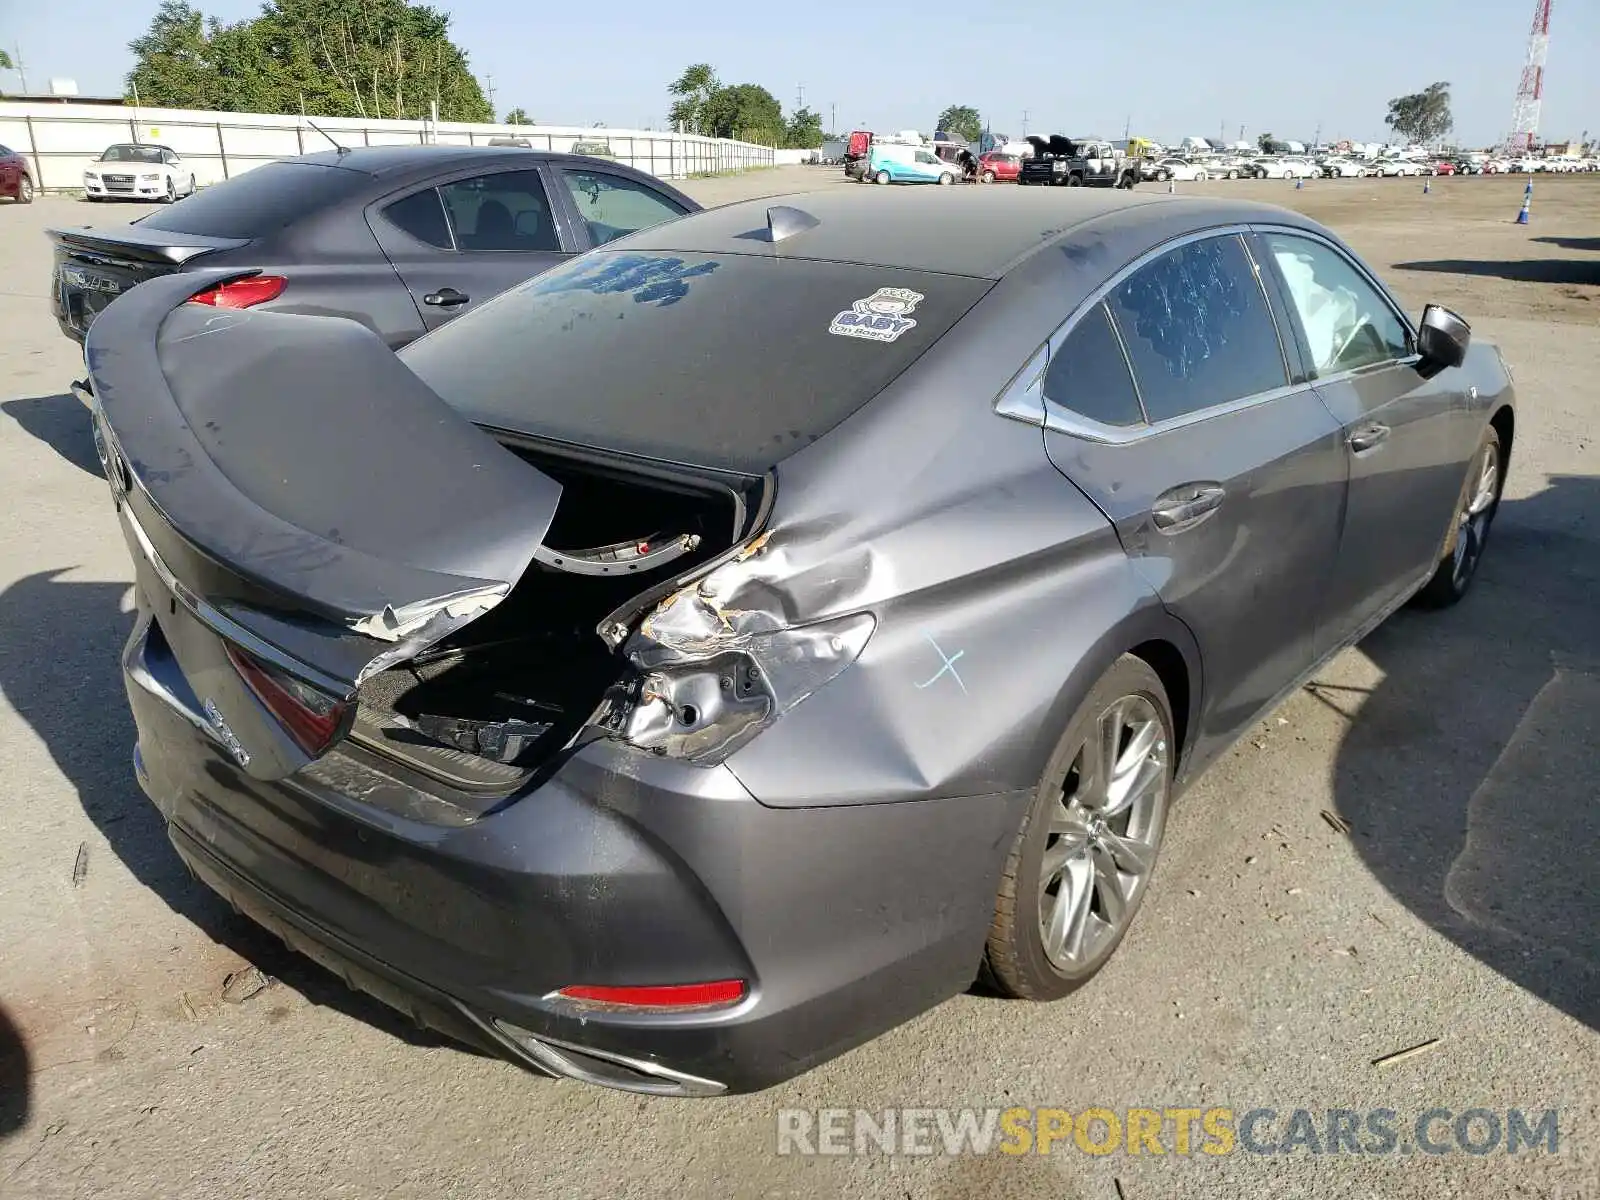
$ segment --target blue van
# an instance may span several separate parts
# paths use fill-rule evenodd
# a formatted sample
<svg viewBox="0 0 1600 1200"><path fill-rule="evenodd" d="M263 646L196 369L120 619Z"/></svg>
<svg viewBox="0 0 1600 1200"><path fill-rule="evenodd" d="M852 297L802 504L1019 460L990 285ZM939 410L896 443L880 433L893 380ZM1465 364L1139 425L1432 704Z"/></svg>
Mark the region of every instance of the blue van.
<svg viewBox="0 0 1600 1200"><path fill-rule="evenodd" d="M961 179L961 168L956 164L941 160L929 148L903 144L883 144L873 143L863 181L871 181L879 184L900 183L933 183L952 186Z"/></svg>

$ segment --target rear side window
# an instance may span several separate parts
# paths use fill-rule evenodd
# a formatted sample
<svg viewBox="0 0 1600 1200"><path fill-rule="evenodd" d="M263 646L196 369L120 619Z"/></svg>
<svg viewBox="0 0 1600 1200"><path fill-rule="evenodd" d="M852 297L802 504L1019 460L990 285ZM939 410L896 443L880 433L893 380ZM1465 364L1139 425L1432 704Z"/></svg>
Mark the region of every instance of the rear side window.
<svg viewBox="0 0 1600 1200"><path fill-rule="evenodd" d="M928 349L993 285L988 281L959 276L760 255L670 254L616 249L593 251L533 278L410 344L399 355L439 396L479 424L671 462L757 473L800 450L866 404Z"/></svg>
<svg viewBox="0 0 1600 1200"><path fill-rule="evenodd" d="M443 250L453 250L454 246L448 223L437 189L428 188L385 206L382 211L385 218L392 224L419 241Z"/></svg>
<svg viewBox="0 0 1600 1200"><path fill-rule="evenodd" d="M1227 235L1183 245L1148 263L1112 292L1107 301L1127 351L1147 417L1153 424L1287 385L1288 379L1277 332L1258 279L1237 236Z"/></svg>
<svg viewBox="0 0 1600 1200"><path fill-rule="evenodd" d="M338 204L360 192L372 180L369 175L341 168L305 163L278 162L265 164L212 186L139 220L141 228L225 238L256 239L282 230L300 218Z"/></svg>
<svg viewBox="0 0 1600 1200"><path fill-rule="evenodd" d="M478 176L442 185L438 189L453 228L457 248L464 251L507 252L560 251L561 247L540 171L520 169Z"/></svg>
<svg viewBox="0 0 1600 1200"><path fill-rule="evenodd" d="M1125 427L1143 424L1144 416L1128 365L1104 304L1097 304L1073 329L1066 339L1052 351L1044 383L1044 395L1051 403L1105 425Z"/></svg>

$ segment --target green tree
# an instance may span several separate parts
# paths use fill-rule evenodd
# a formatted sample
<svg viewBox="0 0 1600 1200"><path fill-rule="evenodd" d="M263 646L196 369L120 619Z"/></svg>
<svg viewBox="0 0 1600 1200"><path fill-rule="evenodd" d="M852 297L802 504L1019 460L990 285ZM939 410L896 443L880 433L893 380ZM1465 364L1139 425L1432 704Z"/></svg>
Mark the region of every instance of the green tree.
<svg viewBox="0 0 1600 1200"><path fill-rule="evenodd" d="M1258 135L1257 142L1258 148L1264 153L1272 153L1273 146L1275 141L1274 135L1269 132Z"/></svg>
<svg viewBox="0 0 1600 1200"><path fill-rule="evenodd" d="M793 149L815 149L821 146L824 136L820 114L803 107L790 114L784 133L784 146Z"/></svg>
<svg viewBox="0 0 1600 1200"><path fill-rule="evenodd" d="M146 34L129 45L137 61L127 80L143 103L162 106L323 115L417 119L428 115L436 103L441 119L486 122L494 116L461 50L448 38L449 16L429 7L400 0L268 0L257 17L230 25L204 18L187 0L164 0Z"/></svg>
<svg viewBox="0 0 1600 1200"><path fill-rule="evenodd" d="M784 139L785 127L779 102L768 90L758 85L746 83L718 88L708 99L702 112L699 132L721 138L729 138L771 145L779 144Z"/></svg>
<svg viewBox="0 0 1600 1200"><path fill-rule="evenodd" d="M209 109L219 107L219 80L204 16L185 0L163 0L146 33L128 44L137 61L126 82L143 103L160 106Z"/></svg>
<svg viewBox="0 0 1600 1200"><path fill-rule="evenodd" d="M712 98L721 86L711 64L699 63L688 66L674 83L669 86L669 93L678 98L669 109L669 120L673 127L688 133L705 134L706 109Z"/></svg>
<svg viewBox="0 0 1600 1200"><path fill-rule="evenodd" d="M982 134L982 123L978 111L971 106L953 105L944 110L939 116L936 129L965 141L974 142L979 140Z"/></svg>
<svg viewBox="0 0 1600 1200"><path fill-rule="evenodd" d="M1454 127L1450 103L1450 82L1435 82L1421 92L1393 99L1388 102L1388 114L1385 119L1387 125L1397 133L1414 142L1425 143L1441 137Z"/></svg>
<svg viewBox="0 0 1600 1200"><path fill-rule="evenodd" d="M15 70L13 62L8 52L0 48L0 69L7 70Z"/></svg>
<svg viewBox="0 0 1600 1200"><path fill-rule="evenodd" d="M530 125L535 123L522 107L516 107L506 113L503 119L503 124L516 125Z"/></svg>

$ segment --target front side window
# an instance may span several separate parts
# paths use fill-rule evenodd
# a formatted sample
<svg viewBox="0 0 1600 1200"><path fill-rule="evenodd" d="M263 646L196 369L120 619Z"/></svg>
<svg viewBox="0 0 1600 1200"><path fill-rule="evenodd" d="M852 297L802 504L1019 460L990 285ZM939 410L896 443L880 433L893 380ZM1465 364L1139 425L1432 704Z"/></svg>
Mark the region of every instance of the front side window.
<svg viewBox="0 0 1600 1200"><path fill-rule="evenodd" d="M1103 302L1084 316L1061 343L1052 350L1043 386L1045 397L1050 403L1103 424L1122 427L1141 425L1145 418L1123 350Z"/></svg>
<svg viewBox="0 0 1600 1200"><path fill-rule="evenodd" d="M1238 237L1229 234L1183 245L1143 266L1112 292L1107 301L1126 349L1149 422L1160 422L1285 386L1288 381L1278 335L1258 279Z"/></svg>
<svg viewBox="0 0 1600 1200"><path fill-rule="evenodd" d="M925 164L934 164L939 161L933 155L923 151L917 151L915 157L917 162Z"/></svg>
<svg viewBox="0 0 1600 1200"><path fill-rule="evenodd" d="M683 214L683 209L655 190L637 181L603 172L564 170L562 174L579 214L589 230L592 244L601 245L631 233L665 222Z"/></svg>
<svg viewBox="0 0 1600 1200"><path fill-rule="evenodd" d="M457 247L464 251L515 252L559 252L561 248L541 176L537 169L494 173L451 182L438 189L453 228Z"/></svg>
<svg viewBox="0 0 1600 1200"><path fill-rule="evenodd" d="M1320 242L1291 235L1268 234L1263 238L1283 279L1318 375L1326 375L1404 358L1411 352L1409 331L1384 298L1344 256Z"/></svg>

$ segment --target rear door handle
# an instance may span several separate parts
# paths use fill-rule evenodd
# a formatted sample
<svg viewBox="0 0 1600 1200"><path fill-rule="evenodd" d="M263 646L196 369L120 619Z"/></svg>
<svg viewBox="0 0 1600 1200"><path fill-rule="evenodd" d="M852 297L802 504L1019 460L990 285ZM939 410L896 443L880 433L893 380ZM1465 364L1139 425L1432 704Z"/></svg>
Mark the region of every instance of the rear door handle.
<svg viewBox="0 0 1600 1200"><path fill-rule="evenodd" d="M1348 444L1353 452L1360 453L1373 449L1387 439L1391 431L1387 425L1374 423L1353 431L1348 438Z"/></svg>
<svg viewBox="0 0 1600 1200"><path fill-rule="evenodd" d="M1216 483L1200 483L1180 486L1158 497L1151 509L1152 520L1156 527L1164 532L1175 533L1195 526L1218 509L1225 498L1225 488Z"/></svg>
<svg viewBox="0 0 1600 1200"><path fill-rule="evenodd" d="M436 292L426 294L423 299L425 304L442 307L451 307L467 303L471 299L468 295L450 287L445 287Z"/></svg>

